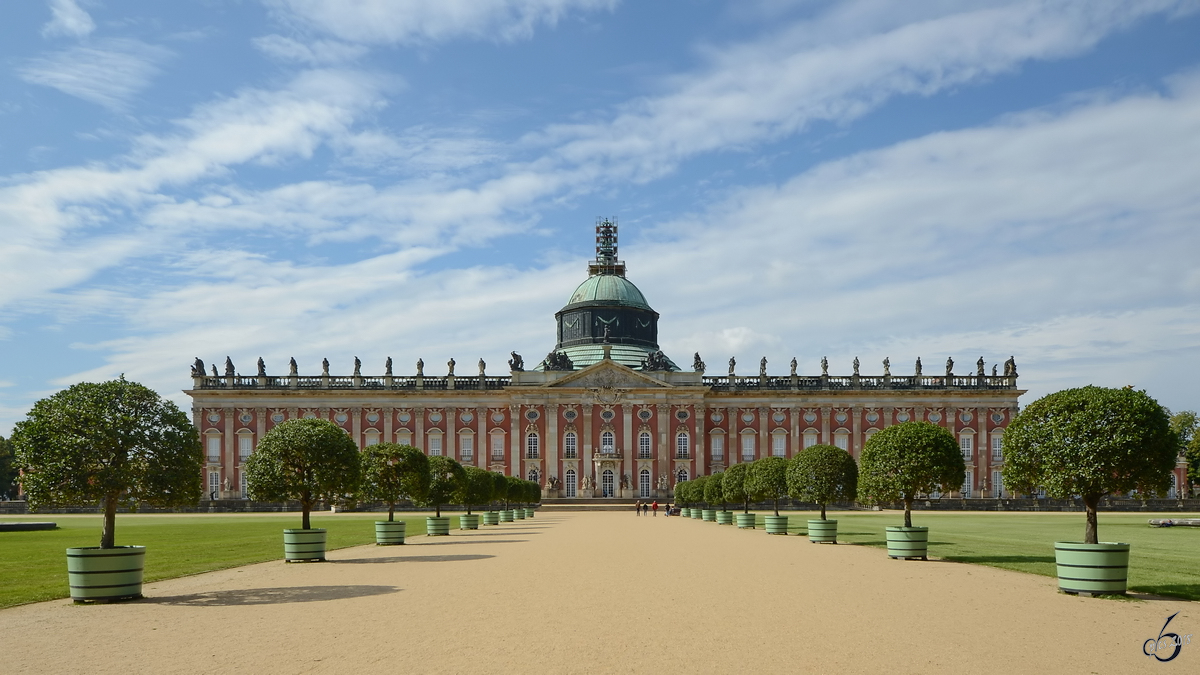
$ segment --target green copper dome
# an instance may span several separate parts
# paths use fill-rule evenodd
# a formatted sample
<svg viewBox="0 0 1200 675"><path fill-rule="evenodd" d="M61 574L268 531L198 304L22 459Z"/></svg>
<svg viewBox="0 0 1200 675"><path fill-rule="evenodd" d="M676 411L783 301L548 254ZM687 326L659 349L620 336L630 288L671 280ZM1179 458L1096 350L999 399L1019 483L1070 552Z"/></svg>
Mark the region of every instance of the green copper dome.
<svg viewBox="0 0 1200 675"><path fill-rule="evenodd" d="M614 275L601 274L590 277L577 287L568 301L568 306L580 303L599 301L604 302L614 302L622 305L651 309L641 292L635 285L623 277Z"/></svg>

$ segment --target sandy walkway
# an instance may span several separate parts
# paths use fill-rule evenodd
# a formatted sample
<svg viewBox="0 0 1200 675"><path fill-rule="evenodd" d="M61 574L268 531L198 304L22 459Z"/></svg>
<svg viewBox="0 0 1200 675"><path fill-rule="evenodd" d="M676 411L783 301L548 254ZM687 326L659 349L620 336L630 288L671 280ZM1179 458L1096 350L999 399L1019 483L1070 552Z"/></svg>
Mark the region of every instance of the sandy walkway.
<svg viewBox="0 0 1200 675"><path fill-rule="evenodd" d="M882 550L855 546L817 546L798 536L780 537L687 519L639 518L627 513L539 513L537 518L440 538L415 537L404 547L360 547L333 552L331 564L286 565L280 561L146 585L146 601L106 606L75 606L65 600L0 610L0 673L330 673L334 672L523 673L1043 672L1047 673L1200 672L1200 604L1177 601L1128 602L1074 598L1056 593L1053 579L963 564L889 560ZM1142 642L1157 635L1167 615L1180 611L1171 628L1197 635L1174 662L1159 665L1142 655Z"/></svg>

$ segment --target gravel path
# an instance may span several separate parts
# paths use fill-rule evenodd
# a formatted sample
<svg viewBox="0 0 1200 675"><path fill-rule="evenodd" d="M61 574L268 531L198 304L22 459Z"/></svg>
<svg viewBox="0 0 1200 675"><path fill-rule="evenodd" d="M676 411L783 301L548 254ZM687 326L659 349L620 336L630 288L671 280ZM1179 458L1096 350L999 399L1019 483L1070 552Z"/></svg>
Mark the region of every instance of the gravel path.
<svg viewBox="0 0 1200 675"><path fill-rule="evenodd" d="M403 547L358 547L331 552L331 564L286 564L278 561L146 585L146 600L113 605L76 606L66 600L0 610L0 673L307 673L366 672L461 673L856 673L1023 673L1200 672L1200 639L1194 639L1173 662L1159 665L1142 654L1143 641L1156 636L1168 614L1180 612L1171 625L1177 633L1200 633L1200 605L1174 600L1120 601L1078 598L1056 593L1053 579L965 564L889 560L882 550L858 546L820 546L796 536L783 537L680 518L641 518L625 512L539 513L536 518L438 538L414 537Z"/></svg>

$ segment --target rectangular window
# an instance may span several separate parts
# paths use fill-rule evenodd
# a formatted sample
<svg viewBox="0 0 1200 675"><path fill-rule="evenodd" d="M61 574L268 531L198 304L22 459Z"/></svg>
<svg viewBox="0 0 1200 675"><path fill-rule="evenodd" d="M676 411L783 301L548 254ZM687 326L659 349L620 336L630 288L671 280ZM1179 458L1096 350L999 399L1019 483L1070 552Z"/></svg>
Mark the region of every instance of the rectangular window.
<svg viewBox="0 0 1200 675"><path fill-rule="evenodd" d="M747 462L754 461L755 457L755 437L751 434L744 434L741 439L742 445L742 461Z"/></svg>
<svg viewBox="0 0 1200 675"><path fill-rule="evenodd" d="M491 437L491 455L493 461L503 461L505 456L504 442L504 438L503 434L493 434Z"/></svg>
<svg viewBox="0 0 1200 675"><path fill-rule="evenodd" d="M209 490L209 495L211 498L215 498L219 496L220 486L220 476L219 472L214 471L209 473L209 478L208 482Z"/></svg>
<svg viewBox="0 0 1200 675"><path fill-rule="evenodd" d="M715 435L711 437L711 445L712 459L718 461L723 461L724 457L724 437L720 435Z"/></svg>
<svg viewBox="0 0 1200 675"><path fill-rule="evenodd" d="M777 457L786 457L786 436L782 434L775 434L773 438L773 443L772 454Z"/></svg>
<svg viewBox="0 0 1200 675"><path fill-rule="evenodd" d="M1002 436L997 435L993 435L991 439L991 457L992 461L999 462L1003 461Z"/></svg>
<svg viewBox="0 0 1200 675"><path fill-rule="evenodd" d="M531 434L533 433L527 435L526 442L526 459L539 459L539 438L537 434Z"/></svg>
<svg viewBox="0 0 1200 675"><path fill-rule="evenodd" d="M652 449L651 436L649 433L643 433L639 435L639 458L646 459L651 458Z"/></svg>
<svg viewBox="0 0 1200 675"><path fill-rule="evenodd" d="M240 494L242 499L248 499L248 493L247 480L246 476L243 471L240 476L239 483Z"/></svg>
<svg viewBox="0 0 1200 675"><path fill-rule="evenodd" d="M688 435L682 433L677 435L676 441L676 459L688 459L690 451L690 439Z"/></svg>
<svg viewBox="0 0 1200 675"><path fill-rule="evenodd" d="M836 434L835 437L835 447L845 451L849 450L848 449L848 442L849 436L846 434Z"/></svg>
<svg viewBox="0 0 1200 675"><path fill-rule="evenodd" d="M244 462L249 457L253 450L253 438L248 434L242 434L238 436L238 449L239 461Z"/></svg>
<svg viewBox="0 0 1200 675"><path fill-rule="evenodd" d="M429 456L442 456L442 436L439 434L433 434L429 436Z"/></svg>
<svg viewBox="0 0 1200 675"><path fill-rule="evenodd" d="M370 446L375 445L380 443L380 435L377 433L368 433L365 437L365 446Z"/></svg>
<svg viewBox="0 0 1200 675"><path fill-rule="evenodd" d="M221 437L217 435L209 435L207 439L207 461L212 462L219 462L221 453Z"/></svg>
<svg viewBox="0 0 1200 675"><path fill-rule="evenodd" d="M460 436L460 457L462 461L467 462L473 461L473 435L469 434L464 434Z"/></svg>
<svg viewBox="0 0 1200 675"><path fill-rule="evenodd" d="M577 438L576 434L572 432L568 432L564 438L564 458L571 459L576 459L578 450L577 445Z"/></svg>
<svg viewBox="0 0 1200 675"><path fill-rule="evenodd" d="M997 497L1001 497L1005 496L1003 489L1002 472L998 471L992 471L992 486L993 494Z"/></svg>
<svg viewBox="0 0 1200 675"><path fill-rule="evenodd" d="M818 436L815 432L813 433L806 433L804 436L804 447L807 448L818 444Z"/></svg>
<svg viewBox="0 0 1200 675"><path fill-rule="evenodd" d="M397 439L397 443L401 445L406 445L411 446L412 442L412 436L411 432L405 431L396 433Z"/></svg>
<svg viewBox="0 0 1200 675"><path fill-rule="evenodd" d="M968 435L960 436L960 446L964 460L971 460L973 452L973 436Z"/></svg>
<svg viewBox="0 0 1200 675"><path fill-rule="evenodd" d="M969 499L972 495L973 479L973 471L967 471L964 483L962 487L962 496Z"/></svg>

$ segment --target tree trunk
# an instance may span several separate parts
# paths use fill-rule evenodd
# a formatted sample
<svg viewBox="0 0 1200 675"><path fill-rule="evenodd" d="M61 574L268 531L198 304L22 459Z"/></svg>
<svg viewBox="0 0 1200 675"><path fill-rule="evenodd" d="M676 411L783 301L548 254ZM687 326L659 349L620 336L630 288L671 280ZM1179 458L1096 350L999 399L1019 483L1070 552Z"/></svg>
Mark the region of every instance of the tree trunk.
<svg viewBox="0 0 1200 675"><path fill-rule="evenodd" d="M388 522L394 522L394 510L395 502L389 502Z"/></svg>
<svg viewBox="0 0 1200 675"><path fill-rule="evenodd" d="M119 493L110 493L104 497L104 516L100 548L107 549L114 548L115 544L115 518L119 497Z"/></svg>
<svg viewBox="0 0 1200 675"><path fill-rule="evenodd" d="M905 497L904 502L905 509L904 518L904 527L908 528L912 528L911 515L911 511L912 497Z"/></svg>
<svg viewBox="0 0 1200 675"><path fill-rule="evenodd" d="M744 513L748 513L749 511L749 500L745 500L747 501L744 501Z"/></svg>
<svg viewBox="0 0 1200 675"><path fill-rule="evenodd" d="M1097 507L1100 496L1094 495L1088 495L1083 497L1086 509L1086 523L1084 543L1091 544L1098 544L1097 519Z"/></svg>
<svg viewBox="0 0 1200 675"><path fill-rule="evenodd" d="M302 529L306 530L311 529L310 522L311 503L305 501L301 503L302 507Z"/></svg>
<svg viewBox="0 0 1200 675"><path fill-rule="evenodd" d="M776 496L773 503L774 509L774 514L777 518L779 516L778 501L778 496Z"/></svg>
<svg viewBox="0 0 1200 675"><path fill-rule="evenodd" d="M469 516L472 515L471 505L469 504L466 505L467 510L467 514L465 514Z"/></svg>
<svg viewBox="0 0 1200 675"><path fill-rule="evenodd" d="M821 520L826 520L826 505L822 502L820 505L820 516Z"/></svg>
<svg viewBox="0 0 1200 675"><path fill-rule="evenodd" d="M435 507L435 517L440 517L440 510L441 504L436 504Z"/></svg>

